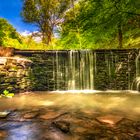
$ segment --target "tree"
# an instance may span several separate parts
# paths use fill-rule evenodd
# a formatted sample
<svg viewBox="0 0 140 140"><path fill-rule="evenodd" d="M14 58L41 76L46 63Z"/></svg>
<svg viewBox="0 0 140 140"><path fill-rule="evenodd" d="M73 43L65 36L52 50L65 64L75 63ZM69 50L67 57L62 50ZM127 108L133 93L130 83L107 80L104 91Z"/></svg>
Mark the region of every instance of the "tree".
<svg viewBox="0 0 140 140"><path fill-rule="evenodd" d="M79 1L72 1L72 5L70 9L65 13L64 21L61 25L61 29L63 30L60 31L61 39L60 44L66 49L84 49L83 43L82 39L83 40L81 31L81 27L79 23L80 23L78 19L78 17L80 10L80 6L78 2Z"/></svg>
<svg viewBox="0 0 140 140"><path fill-rule="evenodd" d="M118 48L122 48L123 46L124 40L126 35L128 31L135 29L139 29L140 25L140 8L139 10L140 5L140 1L126 0L83 0L79 1L79 3L80 8L78 9L79 11L76 15L74 20L71 16L67 16L68 19L65 22L62 27L63 33L62 31L62 36L65 36L69 33L75 28L74 24L75 20L78 26L82 40L85 40L83 45L88 44L91 42L94 44L106 44L106 45L113 42L118 42Z"/></svg>
<svg viewBox="0 0 140 140"><path fill-rule="evenodd" d="M22 43L20 36L16 31L16 30L11 24L10 25L6 19L0 18L0 46L10 46L14 47L14 44L17 43L19 44Z"/></svg>
<svg viewBox="0 0 140 140"><path fill-rule="evenodd" d="M25 22L31 23L36 25L39 29L42 35L42 40L45 44L49 45L49 44L51 41L54 34L53 34L56 27L63 21L63 17L66 11L70 6L70 0L23 0L23 7L22 12L21 14Z"/></svg>

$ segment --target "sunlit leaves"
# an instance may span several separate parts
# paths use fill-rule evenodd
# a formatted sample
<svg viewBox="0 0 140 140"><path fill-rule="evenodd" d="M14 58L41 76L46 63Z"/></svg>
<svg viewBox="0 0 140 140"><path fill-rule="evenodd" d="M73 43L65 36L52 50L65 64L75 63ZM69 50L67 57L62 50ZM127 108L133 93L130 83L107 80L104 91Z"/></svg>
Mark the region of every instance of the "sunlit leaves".
<svg viewBox="0 0 140 140"><path fill-rule="evenodd" d="M122 47L126 47L126 41L128 41L130 37L139 36L136 32L136 30L140 30L140 7L140 2L131 0L80 0L78 4L76 4L80 7L78 9L74 8L70 10L71 11L67 13L66 19L63 25L62 26L62 40L64 43L64 38L67 38L67 40L72 40L69 42L74 42L71 37L69 33L71 32L76 35L75 36L74 41L76 37L77 32L80 36L80 37L83 48L88 47L86 48L91 48L90 45L94 48L116 48L117 46L121 48ZM77 13L75 15L71 14L73 12ZM68 46L68 41L66 41L66 46ZM132 31L135 30L135 32Z"/></svg>
<svg viewBox="0 0 140 140"><path fill-rule="evenodd" d="M14 47L17 43L18 45L21 44L22 41L21 40L20 36L16 31L14 27L8 23L5 19L1 18L0 19L0 46L9 46Z"/></svg>
<svg viewBox="0 0 140 140"><path fill-rule="evenodd" d="M54 32L54 28L55 28L63 21L63 17L65 12L70 6L70 0L23 0L23 5L22 16L24 20L24 21L35 24L38 26L39 30L42 34L42 41L48 45L51 43Z"/></svg>

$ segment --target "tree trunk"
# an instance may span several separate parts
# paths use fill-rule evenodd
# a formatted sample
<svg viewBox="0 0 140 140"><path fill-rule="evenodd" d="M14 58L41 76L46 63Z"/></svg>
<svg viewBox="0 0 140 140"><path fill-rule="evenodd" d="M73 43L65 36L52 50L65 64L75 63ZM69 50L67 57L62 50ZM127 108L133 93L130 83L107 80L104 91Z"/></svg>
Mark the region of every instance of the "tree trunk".
<svg viewBox="0 0 140 140"><path fill-rule="evenodd" d="M50 30L47 29L46 31L45 28L42 32L42 42L47 45L49 45L51 43L52 39L52 34L53 30L50 29Z"/></svg>
<svg viewBox="0 0 140 140"><path fill-rule="evenodd" d="M50 32L48 32L47 37L47 45L49 45L51 43L52 39L52 33Z"/></svg>
<svg viewBox="0 0 140 140"><path fill-rule="evenodd" d="M122 48L123 44L123 38L122 27L120 23L118 26L118 41L119 45L118 43L118 48Z"/></svg>

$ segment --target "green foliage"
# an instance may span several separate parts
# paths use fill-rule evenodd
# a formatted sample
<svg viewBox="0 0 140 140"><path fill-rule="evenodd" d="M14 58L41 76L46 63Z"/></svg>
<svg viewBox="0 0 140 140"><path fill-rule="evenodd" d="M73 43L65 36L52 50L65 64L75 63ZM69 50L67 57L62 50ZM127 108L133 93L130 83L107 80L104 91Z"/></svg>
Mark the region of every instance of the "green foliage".
<svg viewBox="0 0 140 140"><path fill-rule="evenodd" d="M140 35L137 31L140 31L140 9L137 7L140 7L140 3L139 1L125 0L98 0L100 1L94 0L82 0L75 4L75 7L70 9L66 14L64 22L62 25L61 40L62 44L68 46L68 48L72 45L75 49L75 46L80 49L81 48L118 48L127 47L126 45L126 41L130 40L131 37L132 41L134 39ZM76 45L77 43L80 45Z"/></svg>
<svg viewBox="0 0 140 140"><path fill-rule="evenodd" d="M10 93L8 90L4 90L3 92L4 93L0 95L8 98L12 98L14 95L14 93Z"/></svg>
<svg viewBox="0 0 140 140"><path fill-rule="evenodd" d="M18 34L13 26L7 22L8 21L2 18L0 18L0 46L11 46L9 47L19 46L22 42L19 34Z"/></svg>
<svg viewBox="0 0 140 140"><path fill-rule="evenodd" d="M24 37L17 33L15 29L4 19L0 18L0 46L13 47L18 49L37 50L52 50L75 49L100 49L130 48L136 48L140 47L140 1L126 0L77 0L23 0L23 5L22 16L25 22L29 23L34 24L38 27L40 36L42 37L42 42L36 42L32 35ZM57 33L57 37L55 37L54 33Z"/></svg>
<svg viewBox="0 0 140 140"><path fill-rule="evenodd" d="M42 34L42 39L43 43L47 44L51 43L53 35L54 30L56 26L57 26L62 22L63 16L65 12L70 6L70 0L23 0L23 9L21 14L25 22L32 23L38 26L39 30Z"/></svg>
<svg viewBox="0 0 140 140"><path fill-rule="evenodd" d="M7 20L2 18L0 18L0 46L7 47L11 47L19 49L23 49L24 51L24 49L33 50L43 50L48 48L47 46L40 42L41 43L36 43L38 42L34 41L34 39L29 36L25 37L21 36L11 24L9 24Z"/></svg>

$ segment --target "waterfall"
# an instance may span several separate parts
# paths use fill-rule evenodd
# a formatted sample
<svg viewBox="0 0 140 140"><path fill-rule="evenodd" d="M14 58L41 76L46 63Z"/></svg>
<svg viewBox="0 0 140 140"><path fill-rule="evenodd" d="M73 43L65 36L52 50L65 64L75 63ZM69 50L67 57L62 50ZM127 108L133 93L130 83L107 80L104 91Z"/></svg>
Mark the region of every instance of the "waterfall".
<svg viewBox="0 0 140 140"><path fill-rule="evenodd" d="M62 88L62 86L64 90L65 88L65 84L66 76L67 72L65 72L65 68L68 66L65 66L65 64L66 60L62 58L63 53L59 51L57 51L55 52L55 56L54 60L55 58L54 62L55 60L54 66L55 64L53 71L55 71L55 75L53 72L53 76L54 78L52 79L55 79L55 90L58 90Z"/></svg>
<svg viewBox="0 0 140 140"><path fill-rule="evenodd" d="M56 61L55 66L56 64L55 75L53 72L53 76L56 82L56 90L60 90L62 88L60 88L63 83L61 82L65 80L66 86L65 84L66 90L93 90L94 88L94 60L95 57L93 51L87 50L78 51L76 50L72 50L65 53L68 55L64 56L63 57L62 52L56 51L55 56Z"/></svg>
<svg viewBox="0 0 140 140"><path fill-rule="evenodd" d="M140 88L140 51L137 56L130 52L130 53L123 51L112 50L107 51L101 50L93 51L95 50L68 50L64 51L54 51L49 53L48 58L50 57L50 60L52 60L53 67L51 67L50 61L47 65L50 72L48 72L49 77L48 75L47 83L48 89L61 91L64 90L119 90L130 90L128 89L139 90Z"/></svg>
<svg viewBox="0 0 140 140"><path fill-rule="evenodd" d="M47 51L16 51L15 54L20 55L27 57L33 61L31 68L30 76L29 78L33 84L33 90L44 90L53 91L60 90L58 91L73 90L104 90L102 91L109 90L135 90L140 91L140 49L123 49L119 50L115 49L116 50L69 50Z"/></svg>
<svg viewBox="0 0 140 140"><path fill-rule="evenodd" d="M85 89L92 90L94 89L94 66L93 62L94 54L93 52L88 50L79 51L75 51L71 50L73 51L69 51L68 58L69 58L67 74L69 75L68 82L68 90L81 90Z"/></svg>
<svg viewBox="0 0 140 140"><path fill-rule="evenodd" d="M137 57L136 58L136 77L140 77L140 50L139 53Z"/></svg>
<svg viewBox="0 0 140 140"><path fill-rule="evenodd" d="M140 50L139 53L137 57L136 58L136 76L132 84L132 89L134 89L138 91L140 90Z"/></svg>

